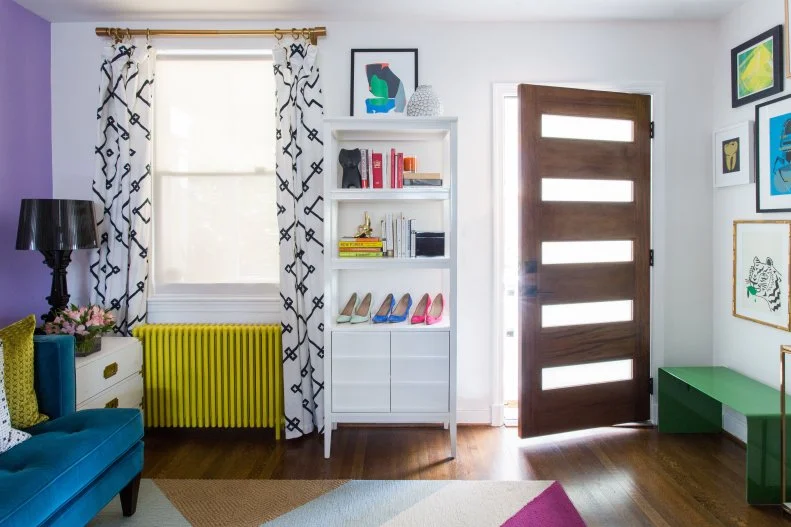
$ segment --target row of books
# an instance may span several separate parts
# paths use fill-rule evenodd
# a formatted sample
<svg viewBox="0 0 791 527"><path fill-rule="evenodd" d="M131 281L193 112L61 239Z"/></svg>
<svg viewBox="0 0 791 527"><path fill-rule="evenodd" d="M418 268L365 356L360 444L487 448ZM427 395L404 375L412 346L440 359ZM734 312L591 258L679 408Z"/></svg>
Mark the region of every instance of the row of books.
<svg viewBox="0 0 791 527"><path fill-rule="evenodd" d="M406 218L401 214L388 213L385 218L381 220L380 225L382 237L342 238L338 241L338 255L342 258L381 257L415 258L415 244L416 220Z"/></svg>
<svg viewBox="0 0 791 527"><path fill-rule="evenodd" d="M403 152L398 152L392 147L388 155L368 149L360 149L361 157L359 167L362 180L362 188L382 189L386 188L393 189L414 186L442 186L442 177L440 173L432 172L417 172L417 160L415 156L405 156Z"/></svg>

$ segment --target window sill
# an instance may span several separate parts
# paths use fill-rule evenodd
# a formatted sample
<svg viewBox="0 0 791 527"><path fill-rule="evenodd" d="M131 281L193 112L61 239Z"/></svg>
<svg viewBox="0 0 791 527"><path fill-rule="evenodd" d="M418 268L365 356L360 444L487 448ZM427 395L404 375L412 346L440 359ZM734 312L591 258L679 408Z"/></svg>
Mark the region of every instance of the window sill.
<svg viewBox="0 0 791 527"><path fill-rule="evenodd" d="M147 302L148 312L148 322L153 323L280 323L280 295L245 296L178 294L158 294L150 297Z"/></svg>

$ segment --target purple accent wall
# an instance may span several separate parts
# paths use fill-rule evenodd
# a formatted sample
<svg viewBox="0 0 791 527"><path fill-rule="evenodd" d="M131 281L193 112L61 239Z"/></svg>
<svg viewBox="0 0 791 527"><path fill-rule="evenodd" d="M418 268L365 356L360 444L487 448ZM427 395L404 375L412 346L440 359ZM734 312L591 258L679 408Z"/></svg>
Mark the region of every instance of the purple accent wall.
<svg viewBox="0 0 791 527"><path fill-rule="evenodd" d="M23 8L11 0L0 0L0 328L33 312L38 316L49 309L45 297L49 294L50 276L40 253L31 251L16 251L15 244L20 198L52 198L52 172L50 46L51 36L50 23Z"/></svg>

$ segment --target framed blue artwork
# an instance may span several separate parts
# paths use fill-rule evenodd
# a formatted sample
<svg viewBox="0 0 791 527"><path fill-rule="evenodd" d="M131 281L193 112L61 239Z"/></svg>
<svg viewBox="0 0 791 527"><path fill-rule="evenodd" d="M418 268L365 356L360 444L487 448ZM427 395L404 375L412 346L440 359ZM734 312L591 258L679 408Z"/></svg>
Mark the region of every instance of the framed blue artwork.
<svg viewBox="0 0 791 527"><path fill-rule="evenodd" d="M351 49L351 58L350 115L354 116L377 115L404 115L406 104L418 85L418 51L415 47L407 49Z"/></svg>
<svg viewBox="0 0 791 527"><path fill-rule="evenodd" d="M791 212L791 94L756 106L756 208L757 212Z"/></svg>

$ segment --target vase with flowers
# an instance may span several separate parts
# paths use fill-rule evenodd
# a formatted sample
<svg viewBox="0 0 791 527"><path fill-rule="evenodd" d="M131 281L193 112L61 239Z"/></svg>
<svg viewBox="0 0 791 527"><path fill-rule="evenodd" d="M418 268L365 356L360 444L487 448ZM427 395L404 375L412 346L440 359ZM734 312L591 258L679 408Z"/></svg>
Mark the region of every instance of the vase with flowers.
<svg viewBox="0 0 791 527"><path fill-rule="evenodd" d="M112 330L115 321L113 314L97 305L79 306L73 305L58 312L54 320L45 324L43 329L45 334L61 334L74 335L76 342L76 356L82 356L89 355L101 349L101 335L106 332Z"/></svg>

